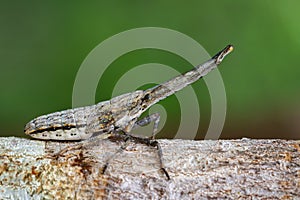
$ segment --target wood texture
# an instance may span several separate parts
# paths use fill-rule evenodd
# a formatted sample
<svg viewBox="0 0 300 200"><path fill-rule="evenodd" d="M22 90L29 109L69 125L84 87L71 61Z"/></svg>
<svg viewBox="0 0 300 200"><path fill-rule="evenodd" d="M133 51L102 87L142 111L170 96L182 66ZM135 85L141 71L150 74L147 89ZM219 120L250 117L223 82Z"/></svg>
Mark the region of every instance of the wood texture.
<svg viewBox="0 0 300 200"><path fill-rule="evenodd" d="M182 140L159 140L163 150L163 160L172 180L168 181L159 168L158 156L154 148L141 144L129 143L125 150L116 155L110 162L104 174L102 172L106 160L115 153L123 143L107 139L101 140L91 140L87 142L54 142L33 140L10 137L8 138L0 138L0 199L207 199L292 199L300 199L300 142L283 140L254 140L250 139L232 140L219 140L215 141L209 140L200 141Z"/></svg>

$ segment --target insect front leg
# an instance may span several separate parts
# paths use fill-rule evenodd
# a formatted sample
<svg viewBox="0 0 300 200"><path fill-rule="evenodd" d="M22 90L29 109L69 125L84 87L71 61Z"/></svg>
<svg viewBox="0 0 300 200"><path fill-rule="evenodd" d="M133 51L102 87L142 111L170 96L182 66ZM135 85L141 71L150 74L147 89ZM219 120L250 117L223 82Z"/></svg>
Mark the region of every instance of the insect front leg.
<svg viewBox="0 0 300 200"><path fill-rule="evenodd" d="M158 141L150 139L151 138L144 138L136 136L130 135L127 134L128 138L129 139L138 143L144 144L148 146L154 147L156 148L159 160L160 168L163 173L164 173L167 178L167 180L170 180L170 177L163 163L163 158L162 149Z"/></svg>
<svg viewBox="0 0 300 200"><path fill-rule="evenodd" d="M160 166L161 169L166 176L168 181L169 179L170 181L170 177L163 163L163 158L162 149L158 141L155 140L154 136L157 134L159 122L160 122L160 115L159 113L155 113L150 115L149 115L136 122L133 128L137 128L139 126L143 126L147 125L152 122L154 122L153 130L152 133L151 137L147 138L140 138L135 136L131 136L137 141L143 143L156 148L157 150Z"/></svg>
<svg viewBox="0 0 300 200"><path fill-rule="evenodd" d="M159 113L156 113L149 115L136 122L135 123L134 127L132 128L137 128L139 126L145 126L151 123L152 122L154 122L154 124L151 137L148 139L154 139L154 138L157 133L158 127L160 120L160 115Z"/></svg>

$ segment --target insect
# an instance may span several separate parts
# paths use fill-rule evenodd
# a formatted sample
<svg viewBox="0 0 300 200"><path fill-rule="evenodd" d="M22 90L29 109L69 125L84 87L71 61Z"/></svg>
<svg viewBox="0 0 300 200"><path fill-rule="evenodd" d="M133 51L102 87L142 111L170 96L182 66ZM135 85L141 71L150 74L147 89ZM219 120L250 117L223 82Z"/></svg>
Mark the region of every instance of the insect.
<svg viewBox="0 0 300 200"><path fill-rule="evenodd" d="M153 139L157 131L160 118L158 113L153 114L141 119L138 118L150 107L159 101L171 95L196 81L217 67L221 63L225 56L229 54L233 49L233 45L228 45L221 51L204 63L195 67L195 68L164 83L143 91L139 90L121 95L94 105L66 110L45 115L35 118L26 124L24 132L34 138L45 140L84 140L94 136L113 133L117 134L121 133L137 141L153 146L157 147L160 159L161 168L169 179L169 176L163 166L161 159L162 155L160 146L158 142ZM141 138L130 135L131 130L139 126L143 126L148 124L154 121L154 126L151 137L147 138Z"/></svg>

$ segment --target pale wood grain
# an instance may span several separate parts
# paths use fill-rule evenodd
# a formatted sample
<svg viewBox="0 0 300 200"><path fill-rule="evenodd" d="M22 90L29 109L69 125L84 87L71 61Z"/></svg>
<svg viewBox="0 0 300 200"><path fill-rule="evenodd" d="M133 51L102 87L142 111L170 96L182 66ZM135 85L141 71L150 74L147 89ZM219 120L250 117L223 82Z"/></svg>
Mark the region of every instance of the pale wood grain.
<svg viewBox="0 0 300 200"><path fill-rule="evenodd" d="M216 141L208 140L201 141L183 140L159 140L163 150L163 159L172 180L167 181L165 176L159 169L158 157L154 148L140 144L130 143L128 147L111 161L105 173L101 173L106 159L119 148L120 144L107 139L91 141L87 143L48 142L10 137L8 138L0 138L0 199L133 199L204 199L208 198L225 199L247 199L251 197L255 199L300 199L300 152L299 141L275 140L254 140L250 139L234 140L220 140ZM69 150L61 152L57 157L52 155L73 144Z"/></svg>

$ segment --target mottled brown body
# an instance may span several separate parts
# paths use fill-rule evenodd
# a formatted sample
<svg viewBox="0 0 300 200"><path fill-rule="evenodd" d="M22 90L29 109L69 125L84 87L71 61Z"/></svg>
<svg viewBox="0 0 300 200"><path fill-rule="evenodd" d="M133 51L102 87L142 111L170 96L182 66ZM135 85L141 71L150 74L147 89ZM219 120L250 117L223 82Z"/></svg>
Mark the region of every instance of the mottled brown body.
<svg viewBox="0 0 300 200"><path fill-rule="evenodd" d="M95 135L114 132L115 133L122 131L128 134L135 127L141 114L147 110L150 106L182 89L188 85L196 81L215 68L220 64L224 57L233 50L233 46L229 45L209 60L184 74L176 77L162 84L144 91L140 90L125 94L115 97L108 101L101 102L95 105L72 109L41 116L34 119L25 125L25 133L35 138L47 140L81 140L89 138ZM137 124L145 124L142 120ZM152 118L148 118L147 121L152 120Z"/></svg>

